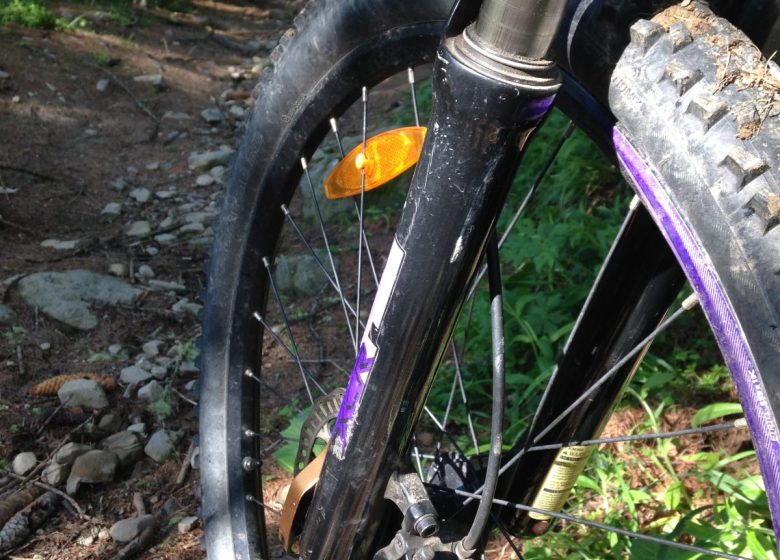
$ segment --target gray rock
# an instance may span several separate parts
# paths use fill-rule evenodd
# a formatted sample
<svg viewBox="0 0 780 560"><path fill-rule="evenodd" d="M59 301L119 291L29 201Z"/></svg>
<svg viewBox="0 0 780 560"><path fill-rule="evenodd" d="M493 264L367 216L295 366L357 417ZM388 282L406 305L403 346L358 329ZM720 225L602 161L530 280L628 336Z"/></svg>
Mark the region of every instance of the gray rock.
<svg viewBox="0 0 780 560"><path fill-rule="evenodd" d="M121 428L122 422L122 417L116 414L110 413L106 413L100 420L98 424L98 429L102 431L111 433L117 431Z"/></svg>
<svg viewBox="0 0 780 560"><path fill-rule="evenodd" d="M8 73L4 71L0 71L0 80L5 80L9 79L11 75Z"/></svg>
<svg viewBox="0 0 780 560"><path fill-rule="evenodd" d="M13 324L17 321L17 316L15 312L8 306L4 304L0 304L0 324Z"/></svg>
<svg viewBox="0 0 780 560"><path fill-rule="evenodd" d="M92 409L101 409L108 406L108 401L105 392L101 386L97 381L90 379L82 379L67 382L59 389L57 393L61 403L65 404L68 407L84 407Z"/></svg>
<svg viewBox="0 0 780 560"><path fill-rule="evenodd" d="M162 291L185 292L187 291L186 286L183 285L176 282L157 280L150 280L148 284L150 289Z"/></svg>
<svg viewBox="0 0 780 560"><path fill-rule="evenodd" d="M201 187L206 187L212 185L216 180L212 175L208 174L200 174L196 179L196 186Z"/></svg>
<svg viewBox="0 0 780 560"><path fill-rule="evenodd" d="M155 378L159 380L163 379L167 376L168 370L166 366L156 365L151 367L150 371Z"/></svg>
<svg viewBox="0 0 780 560"><path fill-rule="evenodd" d="M162 463L166 461L173 451L175 443L179 435L164 429L161 429L154 433L149 440L144 449L145 454L150 457L158 463Z"/></svg>
<svg viewBox="0 0 780 560"><path fill-rule="evenodd" d="M180 364L179 371L181 373L199 373L200 371L198 367L191 361L185 361Z"/></svg>
<svg viewBox="0 0 780 560"><path fill-rule="evenodd" d="M42 473L42 476L45 482L55 487L63 485L66 481L70 472L70 466L52 462L45 467Z"/></svg>
<svg viewBox="0 0 780 560"><path fill-rule="evenodd" d="M39 348L40 348L42 352L48 352L51 348L51 344L48 342L43 342L39 344Z"/></svg>
<svg viewBox="0 0 780 560"><path fill-rule="evenodd" d="M205 230L205 226L202 223L195 222L191 223L188 223L179 228L178 232L183 234L194 233L201 233Z"/></svg>
<svg viewBox="0 0 780 560"><path fill-rule="evenodd" d="M281 292L302 297L309 297L320 292L327 282L327 278L315 259L309 254L301 255L280 255L276 260L276 272L275 279L278 288ZM322 262L329 266L329 261L326 253L322 251L319 255ZM338 271L338 262L336 262Z"/></svg>
<svg viewBox="0 0 780 560"><path fill-rule="evenodd" d="M226 169L224 165L217 165L210 170L209 173L211 176L220 181L224 176Z"/></svg>
<svg viewBox="0 0 780 560"><path fill-rule="evenodd" d="M148 402L153 402L159 400L162 396L164 392L162 385L156 380L152 380L141 388L138 390L138 398L145 400Z"/></svg>
<svg viewBox="0 0 780 560"><path fill-rule="evenodd" d="M89 310L88 303L111 305L132 303L142 292L119 279L85 270L72 270L64 272L46 272L29 275L19 281L17 287L19 294L30 307L37 308L48 316L79 330L90 330L96 327L98 323L97 317Z"/></svg>
<svg viewBox="0 0 780 560"><path fill-rule="evenodd" d="M134 365L122 369L120 373L120 381L125 384L136 384L144 382L152 378L152 374L148 371L136 365Z"/></svg>
<svg viewBox="0 0 780 560"><path fill-rule="evenodd" d="M244 108L239 105L232 105L229 110L230 114L234 116L239 118L243 117L246 111Z"/></svg>
<svg viewBox="0 0 780 560"><path fill-rule="evenodd" d="M102 216L103 215L117 216L121 214L122 210L122 204L117 202L112 202L105 205L101 212Z"/></svg>
<svg viewBox="0 0 780 560"><path fill-rule="evenodd" d="M134 189L128 193L128 196L134 200L139 203L144 203L148 201L151 196L151 192L147 189L142 187Z"/></svg>
<svg viewBox="0 0 780 560"><path fill-rule="evenodd" d="M73 464L66 486L66 490L68 494L75 494L82 482L91 483L98 483L111 481L119 464L119 460L116 454L102 450L91 450L77 458Z"/></svg>
<svg viewBox="0 0 780 560"><path fill-rule="evenodd" d="M12 462L12 469L15 474L23 476L33 470L37 464L37 459L34 453L30 452L24 452L16 455Z"/></svg>
<svg viewBox="0 0 780 560"><path fill-rule="evenodd" d="M64 445L58 450L54 456L54 461L59 464L64 465L72 465L78 457L92 450L92 446L73 442L71 442Z"/></svg>
<svg viewBox="0 0 780 560"><path fill-rule="evenodd" d="M161 74L153 74L149 75L144 75L136 76L132 79L136 82L150 84L155 90L160 91L166 90L168 86L164 78Z"/></svg>
<svg viewBox="0 0 780 560"><path fill-rule="evenodd" d="M161 354L161 347L165 344L160 340L155 339L147 342L143 344L142 349L145 356L150 359L154 358Z"/></svg>
<svg viewBox="0 0 780 560"><path fill-rule="evenodd" d="M221 165L225 165L229 162L234 150L228 147L226 147L219 150L201 153L192 153L189 158L188 163L190 169L209 169L215 166Z"/></svg>
<svg viewBox="0 0 780 560"><path fill-rule="evenodd" d="M57 250L72 250L76 248L78 244L78 240L69 240L47 239L40 243L41 247L54 249Z"/></svg>
<svg viewBox="0 0 780 560"><path fill-rule="evenodd" d="M144 248L148 256L154 256L158 254L159 250L155 247L151 246L148 246Z"/></svg>
<svg viewBox="0 0 780 560"><path fill-rule="evenodd" d="M120 177L113 180L109 183L109 188L117 192L121 192L130 185L124 177Z"/></svg>
<svg viewBox="0 0 780 560"><path fill-rule="evenodd" d="M148 221L135 221L127 228L125 232L127 236L134 237L138 237L148 235L151 231L151 227Z"/></svg>
<svg viewBox="0 0 780 560"><path fill-rule="evenodd" d="M144 278L154 278L155 274L152 268L148 265L145 264L138 267L137 276Z"/></svg>
<svg viewBox="0 0 780 560"><path fill-rule="evenodd" d="M224 115L219 109L215 108L207 108L201 112L201 116L206 123L211 124L217 124L221 123L224 119Z"/></svg>
<svg viewBox="0 0 780 560"><path fill-rule="evenodd" d="M111 344L107 349L109 353L110 354L115 356L119 354L122 350L123 348L121 344L115 343L116 344Z"/></svg>
<svg viewBox="0 0 780 560"><path fill-rule="evenodd" d="M152 171L158 170L160 167L160 163L157 161L153 161L155 162L150 162L145 165L145 169Z"/></svg>
<svg viewBox="0 0 780 560"><path fill-rule="evenodd" d="M147 436L146 435L146 424L142 422L140 423L136 423L128 426L127 431L132 432L138 434L143 437Z"/></svg>
<svg viewBox="0 0 780 560"><path fill-rule="evenodd" d="M154 240L161 245L169 245L175 243L177 240L177 236L173 234L169 233L162 233L154 236Z"/></svg>
<svg viewBox="0 0 780 560"><path fill-rule="evenodd" d="M194 516L188 516L181 519L177 524L177 530L181 535L190 531L194 528L198 521L198 517Z"/></svg>
<svg viewBox="0 0 780 560"><path fill-rule="evenodd" d="M197 316L201 309L202 305L192 302L190 302L188 298L183 298L173 305L171 309L174 313L178 314L182 314L189 313L197 317Z"/></svg>
<svg viewBox="0 0 780 560"><path fill-rule="evenodd" d="M131 541L137 537L143 531L153 523L155 518L153 514L145 514L137 517L120 520L113 525L109 530L110 535L113 541L121 543L126 543Z"/></svg>
<svg viewBox="0 0 780 560"><path fill-rule="evenodd" d="M110 83L110 79L99 79L96 84L96 90L101 93L106 91Z"/></svg>
<svg viewBox="0 0 780 560"><path fill-rule="evenodd" d="M126 467L134 463L143 457L143 447L136 434L131 431L121 431L106 438L100 444L101 448L107 451L113 452L118 458L121 466Z"/></svg>
<svg viewBox="0 0 780 560"><path fill-rule="evenodd" d="M166 111L163 115L162 119L183 120L191 120L192 118L190 115L184 112Z"/></svg>
<svg viewBox="0 0 780 560"><path fill-rule="evenodd" d="M128 269L126 265L122 263L111 263L108 268L109 273L115 276L119 277L123 277L127 276Z"/></svg>
<svg viewBox="0 0 780 560"><path fill-rule="evenodd" d="M155 191L155 197L161 200L166 200L172 198L178 194L176 188L169 188L171 189L161 190Z"/></svg>
<svg viewBox="0 0 780 560"><path fill-rule="evenodd" d="M190 223L199 223L208 226L212 224L216 215L216 212L207 212L203 211L201 212L193 212L189 213L184 216L184 221L189 224Z"/></svg>

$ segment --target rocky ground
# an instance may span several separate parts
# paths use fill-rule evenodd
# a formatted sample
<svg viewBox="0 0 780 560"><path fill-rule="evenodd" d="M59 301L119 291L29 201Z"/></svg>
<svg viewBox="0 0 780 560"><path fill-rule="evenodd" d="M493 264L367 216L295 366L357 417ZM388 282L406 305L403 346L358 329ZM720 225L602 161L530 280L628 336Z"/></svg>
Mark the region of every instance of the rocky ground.
<svg viewBox="0 0 780 560"><path fill-rule="evenodd" d="M141 558L201 558L194 464L193 439L198 427L193 412L197 399L196 344L203 265L213 233L212 224L238 126L251 103L250 93L270 51L300 6L300 1L270 0L247 4L192 0L180 11L139 7L119 17L112 11L62 3L51 5L56 15L71 23L67 32L0 27L0 413L0 550L15 558L124 558L141 551Z"/></svg>

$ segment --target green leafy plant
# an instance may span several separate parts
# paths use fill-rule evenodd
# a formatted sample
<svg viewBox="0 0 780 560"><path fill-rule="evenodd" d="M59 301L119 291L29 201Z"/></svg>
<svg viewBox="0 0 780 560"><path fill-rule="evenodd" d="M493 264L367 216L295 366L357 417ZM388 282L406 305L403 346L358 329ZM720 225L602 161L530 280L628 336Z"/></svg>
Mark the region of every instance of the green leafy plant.
<svg viewBox="0 0 780 560"><path fill-rule="evenodd" d="M58 24L58 20L52 12L45 6L33 0L11 0L0 2L0 25L16 25L30 28L45 29L54 29Z"/></svg>

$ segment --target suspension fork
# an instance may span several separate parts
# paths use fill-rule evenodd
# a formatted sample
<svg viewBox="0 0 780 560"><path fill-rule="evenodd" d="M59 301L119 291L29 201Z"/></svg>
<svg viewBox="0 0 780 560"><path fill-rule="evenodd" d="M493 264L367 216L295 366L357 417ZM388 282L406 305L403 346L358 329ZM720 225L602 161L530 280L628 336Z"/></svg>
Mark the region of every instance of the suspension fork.
<svg viewBox="0 0 780 560"><path fill-rule="evenodd" d="M309 509L301 546L301 557L337 560L366 557L375 544L372 539L381 523L382 498L389 475L403 466L408 443L461 306L502 207L525 143L551 106L561 82L553 63L544 59L556 31L566 0L485 0L477 21L457 36L446 39L439 49L433 75L433 106L426 140L371 312L341 407L315 496Z"/></svg>

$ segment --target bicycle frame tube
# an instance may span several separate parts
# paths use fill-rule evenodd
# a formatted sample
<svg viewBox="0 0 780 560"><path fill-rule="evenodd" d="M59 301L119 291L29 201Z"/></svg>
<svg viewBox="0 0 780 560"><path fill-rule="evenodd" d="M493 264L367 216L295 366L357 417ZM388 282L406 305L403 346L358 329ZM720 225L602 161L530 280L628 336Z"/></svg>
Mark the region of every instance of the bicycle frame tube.
<svg viewBox="0 0 780 560"><path fill-rule="evenodd" d="M301 546L301 557L338 560L366 557L380 523L382 498L389 475L403 466L407 443L422 409L434 373L450 335L459 310L504 201L526 140L548 111L560 83L553 63L516 57L507 65L506 55L518 50L490 44L476 33L470 38L463 35L447 40L438 51L433 77L433 108L425 144L368 321L359 352L336 423L331 444L309 512ZM515 7L532 2L514 1Z"/></svg>

